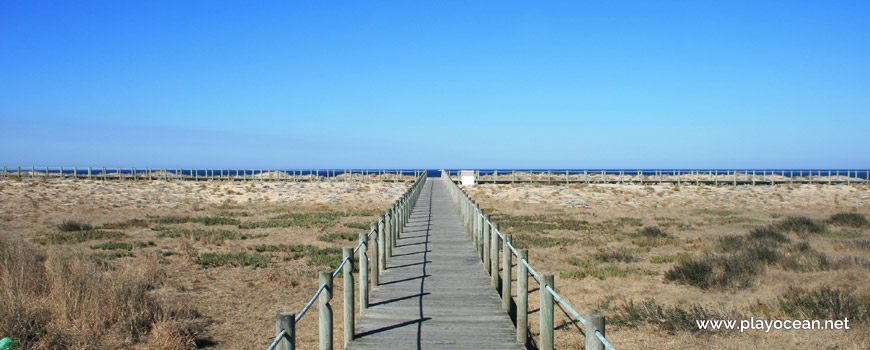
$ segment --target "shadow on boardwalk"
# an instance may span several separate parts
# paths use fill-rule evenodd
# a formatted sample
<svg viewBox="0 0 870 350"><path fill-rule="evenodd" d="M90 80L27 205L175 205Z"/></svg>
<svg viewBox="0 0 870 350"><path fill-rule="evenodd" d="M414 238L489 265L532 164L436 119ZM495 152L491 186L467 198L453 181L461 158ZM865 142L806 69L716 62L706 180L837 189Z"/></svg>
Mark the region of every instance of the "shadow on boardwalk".
<svg viewBox="0 0 870 350"><path fill-rule="evenodd" d="M385 348L408 349L526 349L523 345L515 342L515 329L507 313L503 311L496 291L490 287L488 278L468 239L466 232L441 180L436 178L428 180L409 221L399 239L387 266L387 270L381 277L381 285L372 290L370 308L363 312L357 323L357 339L350 344L349 349L381 349Z"/></svg>

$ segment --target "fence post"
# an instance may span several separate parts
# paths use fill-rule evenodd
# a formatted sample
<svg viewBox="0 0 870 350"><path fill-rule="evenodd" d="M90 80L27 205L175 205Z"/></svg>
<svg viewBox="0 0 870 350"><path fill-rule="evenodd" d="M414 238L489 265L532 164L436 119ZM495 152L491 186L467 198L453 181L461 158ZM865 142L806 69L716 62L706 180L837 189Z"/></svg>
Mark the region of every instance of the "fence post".
<svg viewBox="0 0 870 350"><path fill-rule="evenodd" d="M385 263L387 257L388 258L392 256L392 250L391 237L393 234L393 228L391 222L392 215L390 210L387 210L386 213L379 216L384 219L385 225L385 231L382 237L385 239L384 244L380 247L384 249L384 260L380 262Z"/></svg>
<svg viewBox="0 0 870 350"><path fill-rule="evenodd" d="M601 333L602 337L606 338L605 329L605 317L601 314L596 313L587 315L586 332L586 341L585 350L603 350L605 349L604 345L595 334L596 331Z"/></svg>
<svg viewBox="0 0 870 350"><path fill-rule="evenodd" d="M490 218L489 214L484 214L484 224L478 242L478 248L480 257L484 265L485 270L488 272L490 267L489 260L489 235L491 231L491 227L489 222Z"/></svg>
<svg viewBox="0 0 870 350"><path fill-rule="evenodd" d="M291 312L279 312L276 316L276 336L283 331L286 331L285 339L282 339L277 345L276 349L281 350L295 350L295 313Z"/></svg>
<svg viewBox="0 0 870 350"><path fill-rule="evenodd" d="M498 272L499 268L498 246L499 242L498 231L499 223L493 223L491 235L490 249L491 267L491 287L496 288L498 287L498 280L499 276Z"/></svg>
<svg viewBox="0 0 870 350"><path fill-rule="evenodd" d="M542 280L541 287L539 292L540 296L540 334L541 350L553 350L554 346L554 297L545 287L549 286L555 290L554 285L554 274L544 274L541 276Z"/></svg>
<svg viewBox="0 0 870 350"><path fill-rule="evenodd" d="M319 310L320 314L319 325L319 350L333 350L333 313L329 302L332 298L333 290L333 286L332 271L320 271L319 275L320 279L320 285L326 285L319 298Z"/></svg>
<svg viewBox="0 0 870 350"><path fill-rule="evenodd" d="M492 273L491 268L491 259L490 254L491 250L490 247L491 241L490 236L493 232L491 225L484 225L486 226L483 232L482 243L482 257L485 270L489 273ZM487 215L487 219L489 218Z"/></svg>
<svg viewBox="0 0 870 350"><path fill-rule="evenodd" d="M512 298L511 295L511 279L512 254L509 245L512 241L512 235L508 234L505 234L502 251L503 256L502 269L502 308L509 312Z"/></svg>
<svg viewBox="0 0 870 350"><path fill-rule="evenodd" d="M373 288L379 286L379 258L378 235L378 228L380 225L380 223L372 222L371 227L375 232L372 236L373 241L371 245L371 265L370 276Z"/></svg>
<svg viewBox="0 0 870 350"><path fill-rule="evenodd" d="M385 219L385 214L379 215L378 230L378 268L378 272L379 274L386 269L386 242L385 221L389 226L389 221Z"/></svg>
<svg viewBox="0 0 870 350"><path fill-rule="evenodd" d="M527 344L528 340L527 335L528 333L528 270L523 261L528 261L528 249L520 249L518 258L517 287L517 343Z"/></svg>
<svg viewBox="0 0 870 350"><path fill-rule="evenodd" d="M360 311L364 310L368 308L368 258L367 249L368 251L367 233L361 232L359 235L359 239L362 244L359 251L359 271L360 275L359 288L359 295Z"/></svg>
<svg viewBox="0 0 870 350"><path fill-rule="evenodd" d="M343 250L343 258L348 260L343 267L344 289L344 345L346 348L354 338L355 333L354 310L354 300L353 259L353 247L345 247Z"/></svg>

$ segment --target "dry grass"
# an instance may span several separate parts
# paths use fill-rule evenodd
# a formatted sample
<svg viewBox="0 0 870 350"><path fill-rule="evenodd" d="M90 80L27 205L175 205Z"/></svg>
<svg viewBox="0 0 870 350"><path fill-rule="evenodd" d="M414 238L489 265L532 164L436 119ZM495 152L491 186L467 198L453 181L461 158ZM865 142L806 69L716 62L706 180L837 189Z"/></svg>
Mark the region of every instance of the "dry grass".
<svg viewBox="0 0 870 350"><path fill-rule="evenodd" d="M870 210L870 186L783 186L747 187L600 185L539 186L517 185L481 185L468 188L474 200L497 220L508 218L501 231L520 238L530 237L530 259L537 272L556 274L556 290L582 315L598 311L608 316L608 339L619 349L678 348L747 349L763 347L794 348L813 347L861 350L870 346L870 325L865 314L870 306L870 250L867 245L870 231L865 219ZM847 315L855 322L852 330L747 332L699 331L693 321L703 318L750 318L783 319L790 318L841 319ZM566 313L557 311L556 348L581 349L585 338ZM539 291L530 294L530 306L535 309ZM537 322L529 324L536 339Z"/></svg>
<svg viewBox="0 0 870 350"><path fill-rule="evenodd" d="M157 344L171 343L188 346L175 346L171 349L190 349L194 343L194 332L186 324L192 320L188 318L179 319L148 294L159 282L162 273L153 259L139 264L114 264L79 253L75 254L53 249L47 252L40 248L24 242L0 241L0 283L3 296L0 300L0 333L18 340L23 347L38 349L71 348L116 348L138 343L147 343L150 332ZM152 332L159 323L164 328L170 324L186 333Z"/></svg>
<svg viewBox="0 0 870 350"><path fill-rule="evenodd" d="M210 183L62 181L0 181L0 213L0 239L8 248L28 251L17 256L35 261L5 259L26 269L10 268L16 275L2 279L0 335L22 340L23 348L188 349L194 346L218 349L265 349L274 333L275 312L299 310L317 288L317 270L337 267L343 246L352 246L357 236L347 232L363 227L404 191L406 184L314 183ZM316 347L317 323L307 319L298 326L299 348ZM341 344L341 314L336 315L335 343ZM270 221L288 221L287 227L251 226ZM339 287L332 305L341 305L342 297ZM38 276L29 280L20 276ZM27 317L6 317L12 314Z"/></svg>

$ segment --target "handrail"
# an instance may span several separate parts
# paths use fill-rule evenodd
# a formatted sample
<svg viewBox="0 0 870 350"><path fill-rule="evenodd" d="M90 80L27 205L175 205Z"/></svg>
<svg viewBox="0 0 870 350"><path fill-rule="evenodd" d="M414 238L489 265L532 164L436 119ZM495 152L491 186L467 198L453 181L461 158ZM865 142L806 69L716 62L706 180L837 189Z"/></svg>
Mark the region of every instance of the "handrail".
<svg viewBox="0 0 870 350"><path fill-rule="evenodd" d="M296 317L295 320L296 322L300 321L302 317L303 317L313 304L314 302L317 298L327 286L326 284L321 284L320 287L314 295Z"/></svg>
<svg viewBox="0 0 870 350"><path fill-rule="evenodd" d="M515 256L532 277L536 279L541 286L555 300L567 310L569 314L575 318L587 328L587 348L589 344L589 334L594 334L603 346L610 350L614 350L613 346L608 342L598 328L590 328L590 326L598 327L598 325L591 325L565 300L555 291L549 283L545 283L542 277L520 253L498 228L496 224L485 216L481 210L476 207L468 194L457 185L449 176L448 172L442 170L442 177L452 186L448 186L453 200L461 216L467 218L471 214L475 214L472 219L464 220L471 236L479 235L483 232L488 231L490 235L494 234L493 242L497 244L497 238L503 243L505 248L511 251L510 257ZM542 343L544 349L552 349L552 332L549 332L549 343ZM604 321L603 316L595 314L589 316L600 320L602 327ZM481 253L484 260L488 257L487 253ZM491 271L493 275L499 271ZM518 339L520 330L518 325ZM481 239L480 236L473 239ZM499 259L495 256L490 258ZM488 262L484 261L485 267ZM465 199L464 203L459 201ZM476 223L480 219L480 224ZM484 241L484 245L489 244ZM497 248L493 251L497 253ZM552 274L550 280L552 284Z"/></svg>
<svg viewBox="0 0 870 350"><path fill-rule="evenodd" d="M364 268L360 267L360 300L362 308L368 308L368 279L370 275L373 285L378 285L380 271L386 266L378 266L378 260L383 261L391 256L391 251L387 249L378 249L378 242L383 248L385 244L393 245L401 232L401 228L410 218L410 214L427 178L426 170L422 170L414 180L413 185L407 189L379 219L378 223L372 222L372 228L366 235L361 231L359 243L353 248L344 248L344 258L334 271L321 271L321 282L319 287L312 297L296 316L292 318L292 322L283 318L289 316L279 313L276 320L276 336L268 349L272 350L283 343L282 349L295 349L295 329L296 325L310 309L318 298L323 298L326 290L325 299L321 299L321 330L326 326L327 334L321 332L320 337L321 348L325 347L332 348L332 309L323 310L322 306L327 305L332 296L332 280L344 270L345 276L345 345L354 338L353 315L353 266L348 267L348 263L353 264L353 257L359 253L360 262L363 266L371 266L371 274ZM375 256L371 256L372 264L368 265L368 257L367 252L370 248ZM370 239L376 242L370 246L368 243ZM361 251L363 247L367 248Z"/></svg>

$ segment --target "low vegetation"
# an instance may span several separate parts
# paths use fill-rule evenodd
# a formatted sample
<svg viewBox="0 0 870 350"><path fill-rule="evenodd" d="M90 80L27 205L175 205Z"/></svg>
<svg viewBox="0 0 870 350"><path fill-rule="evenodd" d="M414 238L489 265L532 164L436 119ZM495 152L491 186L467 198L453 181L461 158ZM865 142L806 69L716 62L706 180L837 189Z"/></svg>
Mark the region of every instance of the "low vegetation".
<svg viewBox="0 0 870 350"><path fill-rule="evenodd" d="M265 235L258 235L242 233L231 230L214 230L192 229L162 229L157 237L182 238L208 243L219 243L225 240L245 240L247 239L263 237Z"/></svg>
<svg viewBox="0 0 870 350"><path fill-rule="evenodd" d="M828 223L838 226L843 226L855 228L859 228L866 227L868 224L866 217L860 214L856 213L840 213L831 216L828 220Z"/></svg>
<svg viewBox="0 0 870 350"><path fill-rule="evenodd" d="M224 225L239 225L240 221L237 219L226 217L216 216L218 217L211 217L169 216L167 217L161 217L153 219L154 222L161 224L174 224L195 223L199 223L207 226Z"/></svg>
<svg viewBox="0 0 870 350"><path fill-rule="evenodd" d="M57 229L61 232L82 232L91 231L95 228L91 225L86 223L72 220L66 220L57 225Z"/></svg>
<svg viewBox="0 0 870 350"><path fill-rule="evenodd" d="M870 319L870 296L862 296L849 291L827 287L810 290L792 287L774 300L753 304L741 309L721 309L717 310L698 304L692 304L684 307L663 305L652 298L638 302L630 300L614 305L613 301L608 300L598 306L597 312L606 312L612 316L607 320L615 325L634 328L644 325L653 325L666 332L703 332L696 325L696 320L747 319L751 317L769 319L813 319L822 320L847 318L853 323L866 324Z"/></svg>
<svg viewBox="0 0 870 350"><path fill-rule="evenodd" d="M174 344L164 349L193 349L196 343L196 313L170 309L153 298L148 293L161 279L162 273L155 262L149 260L134 264L117 264L85 255L68 253L50 254L38 247L24 242L0 241L0 305L0 335L10 337L18 341L22 349L94 349L123 348L141 343ZM159 332L158 329L173 329L175 332Z"/></svg>
<svg viewBox="0 0 870 350"><path fill-rule="evenodd" d="M34 242L41 244L60 244L81 243L87 241L105 239L111 239L123 237L124 233L115 231L93 230L88 231L58 232L44 234L40 237L33 239Z"/></svg>
<svg viewBox="0 0 870 350"><path fill-rule="evenodd" d="M325 265L333 269L337 268L341 264L342 250L339 248L320 248L313 246L304 244L292 245L259 245L250 248L258 252L286 252L291 253L290 258L297 259L304 257L308 257L308 266Z"/></svg>
<svg viewBox="0 0 870 350"><path fill-rule="evenodd" d="M318 237L319 240L327 242L340 241L359 241L359 233L328 233L330 234L325 234Z"/></svg>
<svg viewBox="0 0 870 350"><path fill-rule="evenodd" d="M243 253L202 253L193 261L197 264L204 268L213 267L218 267L226 265L237 267L243 267L264 268L268 266L270 260L268 255L256 254Z"/></svg>

